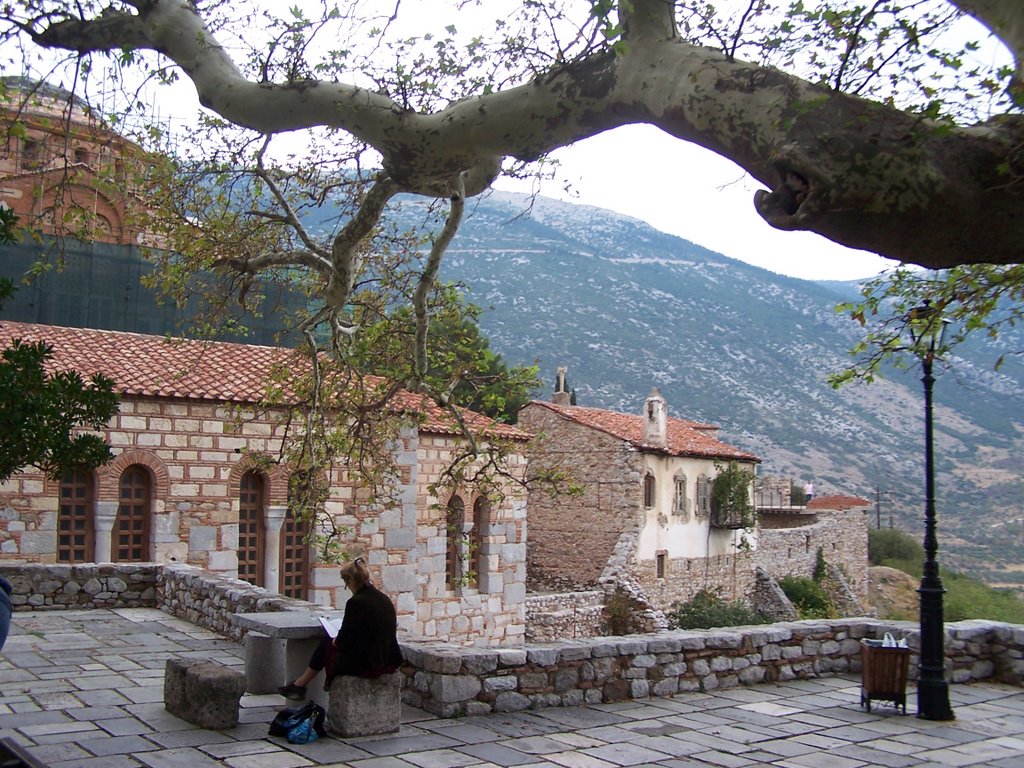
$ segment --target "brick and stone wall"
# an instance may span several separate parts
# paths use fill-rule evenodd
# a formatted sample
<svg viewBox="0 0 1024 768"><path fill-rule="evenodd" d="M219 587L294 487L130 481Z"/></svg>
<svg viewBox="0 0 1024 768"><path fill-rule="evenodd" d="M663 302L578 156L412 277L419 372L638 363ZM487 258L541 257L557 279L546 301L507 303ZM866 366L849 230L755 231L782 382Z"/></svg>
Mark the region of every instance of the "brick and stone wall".
<svg viewBox="0 0 1024 768"><path fill-rule="evenodd" d="M567 593L531 594L527 596L525 605L526 615L526 631L525 638L527 642L545 642L557 640L599 636L604 634L605 621L603 616L605 596L603 591L595 590Z"/></svg>
<svg viewBox="0 0 1024 768"><path fill-rule="evenodd" d="M655 604L665 606L666 610L676 604L690 601L698 591L707 588L718 592L723 599L749 601L754 588L754 563L755 553L742 551L729 555L717 555L705 558L689 558L669 559L666 564L666 578L656 578L655 564L651 562L642 562L637 565L638 581Z"/></svg>
<svg viewBox="0 0 1024 768"><path fill-rule="evenodd" d="M108 563L114 559L113 539L121 474L131 466L142 466L151 479L149 561L163 564L187 564L234 579L238 574L240 482L247 469L258 468L264 476L265 570L263 583L271 593L280 591L281 531L287 509L288 475L278 464L257 462L256 455L277 456L284 428L278 412L250 411L227 404L190 399L123 397L118 413L103 433L116 457L93 474L94 562ZM477 585L454 588L445 587L445 499L437 499L431 490L461 444L456 436L405 430L396 447L396 458L403 478L396 507L382 510L357 503L352 486L338 467L330 471L326 511L345 538L343 545L348 553L365 555L375 583L394 598L402 628L419 637L470 644L520 643L525 632L524 605L526 588L525 501L510 482L501 500L491 497L481 542L481 568ZM32 470L14 475L0 487L0 562L54 564L58 559L59 483ZM342 607L347 597L337 565L313 562L309 570L307 597L320 605ZM525 474L525 458L513 456L507 469L514 475ZM469 512L481 490L471 489L462 492ZM310 561L316 560L316 544L310 545Z"/></svg>

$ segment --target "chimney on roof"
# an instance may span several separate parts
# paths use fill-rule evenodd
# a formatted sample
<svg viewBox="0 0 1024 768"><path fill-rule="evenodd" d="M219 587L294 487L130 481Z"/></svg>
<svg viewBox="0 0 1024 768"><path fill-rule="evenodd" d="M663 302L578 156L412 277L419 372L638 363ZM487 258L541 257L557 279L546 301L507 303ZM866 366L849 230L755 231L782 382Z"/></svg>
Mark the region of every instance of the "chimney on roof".
<svg viewBox="0 0 1024 768"><path fill-rule="evenodd" d="M643 412L644 425L643 432L643 443L661 447L667 447L667 402L655 386L645 400Z"/></svg>
<svg viewBox="0 0 1024 768"><path fill-rule="evenodd" d="M556 382L552 399L552 403L563 406L567 406L572 405L572 395L567 389L567 367L557 367Z"/></svg>

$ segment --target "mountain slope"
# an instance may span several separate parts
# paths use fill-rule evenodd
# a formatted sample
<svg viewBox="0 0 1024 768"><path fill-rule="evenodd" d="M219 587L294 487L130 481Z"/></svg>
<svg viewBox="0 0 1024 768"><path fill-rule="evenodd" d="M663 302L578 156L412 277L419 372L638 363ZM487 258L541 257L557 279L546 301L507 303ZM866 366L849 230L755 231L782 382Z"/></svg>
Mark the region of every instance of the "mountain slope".
<svg viewBox="0 0 1024 768"><path fill-rule="evenodd" d="M874 498L876 487L888 493L882 515L910 531L918 531L923 503L923 410L919 370L898 373L878 383L831 390L825 377L845 365L859 326L834 312L836 303L855 297L852 286L824 285L778 275L719 255L630 218L598 209L503 193L473 203L447 257L445 277L464 283L470 300L486 308L481 324L495 349L513 363L539 362L545 380L552 381L557 366L566 365L580 404L634 412L653 385L661 389L674 415L720 424L724 438L763 457L762 473L815 479L818 493L834 491ZM1021 528L1006 521L1024 518L1020 478L1024 463L1024 389L1019 365L1014 360L997 375L990 368L999 352L980 342L960 352L936 386L936 438L939 526L944 562L996 580L1001 564L1023 561ZM405 204L403 216L423 215L414 204Z"/></svg>

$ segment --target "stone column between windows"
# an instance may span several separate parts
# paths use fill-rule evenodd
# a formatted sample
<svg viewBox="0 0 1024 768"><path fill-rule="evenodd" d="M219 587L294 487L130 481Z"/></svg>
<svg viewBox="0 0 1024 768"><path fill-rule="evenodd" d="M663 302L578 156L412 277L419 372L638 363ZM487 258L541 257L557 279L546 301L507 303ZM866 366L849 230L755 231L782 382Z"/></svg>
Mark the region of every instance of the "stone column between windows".
<svg viewBox="0 0 1024 768"><path fill-rule="evenodd" d="M119 503L115 501L97 501L95 506L94 523L94 561L98 563L113 562L113 550L112 533L115 525Z"/></svg>
<svg viewBox="0 0 1024 768"><path fill-rule="evenodd" d="M265 555L265 583L266 589L279 594L280 588L281 531L287 514L287 506L281 506L268 506L266 516L264 551Z"/></svg>

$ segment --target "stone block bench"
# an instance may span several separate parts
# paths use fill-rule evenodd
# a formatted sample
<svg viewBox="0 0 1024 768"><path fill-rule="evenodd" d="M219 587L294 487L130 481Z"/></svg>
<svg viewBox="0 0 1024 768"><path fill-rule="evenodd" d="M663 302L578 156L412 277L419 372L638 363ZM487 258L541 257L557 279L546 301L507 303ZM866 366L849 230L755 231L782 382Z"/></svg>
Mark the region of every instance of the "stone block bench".
<svg viewBox="0 0 1024 768"><path fill-rule="evenodd" d="M238 724L240 699L245 690L245 677L242 673L215 662L192 659L171 658L167 660L165 668L164 701L166 710L177 717L204 728L217 730L231 728Z"/></svg>
<svg viewBox="0 0 1024 768"><path fill-rule="evenodd" d="M342 618L342 612L327 612L316 614L305 611L277 611L234 614L231 621L244 632L245 689L252 694L275 693L278 687L296 678L307 668L309 660L325 632L317 617L321 615L331 618ZM329 701L323 688L324 676L321 672L307 687L308 697L327 709Z"/></svg>
<svg viewBox="0 0 1024 768"><path fill-rule="evenodd" d="M403 674L399 671L376 678L364 678L345 675L333 678L329 693L329 703L327 710L326 727L329 733L343 737L357 737L399 732L401 712L401 693Z"/></svg>

